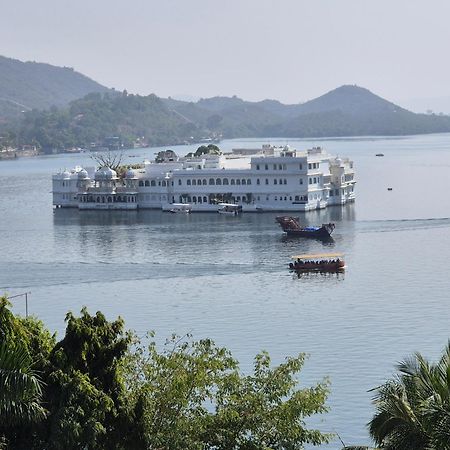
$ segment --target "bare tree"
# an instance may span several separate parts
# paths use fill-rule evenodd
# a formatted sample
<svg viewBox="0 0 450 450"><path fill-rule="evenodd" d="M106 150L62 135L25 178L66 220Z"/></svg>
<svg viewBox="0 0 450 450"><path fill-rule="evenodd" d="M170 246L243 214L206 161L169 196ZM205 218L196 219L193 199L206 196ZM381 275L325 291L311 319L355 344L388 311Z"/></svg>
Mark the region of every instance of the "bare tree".
<svg viewBox="0 0 450 450"><path fill-rule="evenodd" d="M117 153L113 153L109 151L106 153L96 153L90 155L91 159L98 164L99 168L103 167L107 167L113 170L117 171L122 164L124 156L123 152Z"/></svg>

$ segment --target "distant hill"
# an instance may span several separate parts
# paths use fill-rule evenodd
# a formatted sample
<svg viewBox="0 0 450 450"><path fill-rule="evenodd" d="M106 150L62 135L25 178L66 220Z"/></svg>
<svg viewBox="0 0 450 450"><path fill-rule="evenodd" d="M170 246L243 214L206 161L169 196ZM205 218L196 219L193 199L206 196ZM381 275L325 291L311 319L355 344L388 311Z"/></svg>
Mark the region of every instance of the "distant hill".
<svg viewBox="0 0 450 450"><path fill-rule="evenodd" d="M0 111L10 115L18 114L19 118L0 121L0 148L14 148L29 145L37 146L43 151L62 151L76 147L124 147L134 145L169 145L200 141L206 138L284 137L293 138L377 135L401 135L450 132L450 116L416 114L382 98L361 87L350 85L341 86L317 98L301 104L285 105L276 100L249 102L236 97L215 97L194 102L160 98L155 95L143 96L120 93L108 89L70 69L54 67L44 64L22 62L0 57Z"/></svg>
<svg viewBox="0 0 450 450"><path fill-rule="evenodd" d="M364 88L352 85L344 85L317 98L302 104L285 105L275 100L266 100L258 102L247 102L236 97L217 97L201 100L196 103L190 103L190 109L184 111L184 115L198 125L211 129L209 125L214 124L213 131L220 133L225 137L305 137L379 135L401 135L442 132L450 132L450 117L446 116L429 115L413 113L378 96ZM184 109L184 101L171 106L174 111Z"/></svg>
<svg viewBox="0 0 450 450"><path fill-rule="evenodd" d="M23 62L18 60L0 56L0 120L20 115L22 111L34 109L46 109L53 106L60 107L65 106L70 102L92 92L106 92L110 90L71 68L53 66L48 64L32 62Z"/></svg>

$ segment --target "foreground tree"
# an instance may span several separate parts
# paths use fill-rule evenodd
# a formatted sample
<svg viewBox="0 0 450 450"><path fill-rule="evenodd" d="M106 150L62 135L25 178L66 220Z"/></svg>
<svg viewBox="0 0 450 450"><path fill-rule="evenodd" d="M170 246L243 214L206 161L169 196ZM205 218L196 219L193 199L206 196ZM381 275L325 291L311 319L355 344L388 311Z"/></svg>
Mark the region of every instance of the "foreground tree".
<svg viewBox="0 0 450 450"><path fill-rule="evenodd" d="M421 354L417 353L411 358L398 365L399 375L376 389L377 393L374 399L377 412L369 424L370 432L376 443L386 450L450 450L450 342L439 361L435 364L429 363Z"/></svg>
<svg viewBox="0 0 450 450"><path fill-rule="evenodd" d="M318 445L329 440L330 436L315 430L307 430L303 419L313 414L326 412L325 402L329 387L326 381L310 388L296 389L298 382L296 376L303 366L305 355L287 359L285 363L272 368L269 356L264 352L255 357L253 374L248 376L242 375L236 362L227 349L216 347L211 340L194 341L173 336L162 351L158 351L153 341L146 350L140 345L130 358L125 373L134 417L138 422L146 448L173 449L262 449L302 449L305 443Z"/></svg>
<svg viewBox="0 0 450 450"><path fill-rule="evenodd" d="M28 348L30 332L24 326L23 322L10 311L7 297L0 297L0 442L7 443L13 439L20 428L40 422L46 417L46 411L41 404L43 385L34 368L36 361L32 357Z"/></svg>

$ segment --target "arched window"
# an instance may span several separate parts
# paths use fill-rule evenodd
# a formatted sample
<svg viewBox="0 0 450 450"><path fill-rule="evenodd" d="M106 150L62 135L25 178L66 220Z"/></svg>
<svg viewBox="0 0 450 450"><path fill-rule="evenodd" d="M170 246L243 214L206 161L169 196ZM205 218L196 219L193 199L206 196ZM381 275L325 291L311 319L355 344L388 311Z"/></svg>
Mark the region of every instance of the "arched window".
<svg viewBox="0 0 450 450"><path fill-rule="evenodd" d="M152 180L151 182L151 186L154 187L156 186L156 184L155 180Z"/></svg>
<svg viewBox="0 0 450 450"><path fill-rule="evenodd" d="M182 185L182 180L180 179L178 179L178 185Z"/></svg>
<svg viewBox="0 0 450 450"><path fill-rule="evenodd" d="M277 179L274 179L274 185L278 184L277 183Z"/></svg>
<svg viewBox="0 0 450 450"><path fill-rule="evenodd" d="M188 202L191 202L192 201L190 196L188 196L187 199Z"/></svg>
<svg viewBox="0 0 450 450"><path fill-rule="evenodd" d="M141 179L139 182L139 186L144 186L144 183Z"/></svg>
<svg viewBox="0 0 450 450"><path fill-rule="evenodd" d="M216 181L216 185L221 185L222 184L222 180L219 178L217 178Z"/></svg>
<svg viewBox="0 0 450 450"><path fill-rule="evenodd" d="M210 178L209 181L209 185L214 185L215 183L213 178Z"/></svg>
<svg viewBox="0 0 450 450"><path fill-rule="evenodd" d="M260 185L260 179L255 180L257 181L257 185Z"/></svg>
<svg viewBox="0 0 450 450"><path fill-rule="evenodd" d="M145 186L148 186L146 187L150 186L150 184L149 180L145 180Z"/></svg>
<svg viewBox="0 0 450 450"><path fill-rule="evenodd" d="M231 179L231 185L235 185L235 180L233 179Z"/></svg>
<svg viewBox="0 0 450 450"><path fill-rule="evenodd" d="M165 187L166 185L166 181L162 181L162 186Z"/></svg>
<svg viewBox="0 0 450 450"><path fill-rule="evenodd" d="M195 187L196 183L196 179L193 179L192 181L192 185L194 185Z"/></svg>
<svg viewBox="0 0 450 450"><path fill-rule="evenodd" d="M240 185L240 179L237 179L236 181L236 185Z"/></svg>
<svg viewBox="0 0 450 450"><path fill-rule="evenodd" d="M251 185L251 179L247 179L247 185Z"/></svg>
<svg viewBox="0 0 450 450"><path fill-rule="evenodd" d="M297 194L294 199L296 199L294 200L298 202L299 200L299 196Z"/></svg>
<svg viewBox="0 0 450 450"><path fill-rule="evenodd" d="M208 201L206 196L204 196L203 199L203 203L207 203L207 201Z"/></svg>
<svg viewBox="0 0 450 450"><path fill-rule="evenodd" d="M242 185L246 185L246 179L242 179L241 183Z"/></svg>
<svg viewBox="0 0 450 450"><path fill-rule="evenodd" d="M202 180L200 179L197 180L197 185L200 186L202 185Z"/></svg>
<svg viewBox="0 0 450 450"><path fill-rule="evenodd" d="M191 181L189 178L187 181L187 185L191 185Z"/></svg>
<svg viewBox="0 0 450 450"><path fill-rule="evenodd" d="M203 179L202 182L203 185L207 185L207 180L205 179Z"/></svg>
<svg viewBox="0 0 450 450"><path fill-rule="evenodd" d="M198 203L202 203L202 198L200 195L198 198Z"/></svg>
<svg viewBox="0 0 450 450"><path fill-rule="evenodd" d="M197 198L195 195L193 198L193 202L196 203L197 203Z"/></svg>
<svg viewBox="0 0 450 450"><path fill-rule="evenodd" d="M224 178L223 181L223 185L229 185L229 180L226 178Z"/></svg>

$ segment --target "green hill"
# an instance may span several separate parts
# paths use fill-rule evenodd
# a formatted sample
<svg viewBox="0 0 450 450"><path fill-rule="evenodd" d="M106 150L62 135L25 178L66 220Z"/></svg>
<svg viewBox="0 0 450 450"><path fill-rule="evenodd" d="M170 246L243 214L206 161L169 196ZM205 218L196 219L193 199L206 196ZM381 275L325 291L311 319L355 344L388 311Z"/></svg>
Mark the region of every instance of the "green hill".
<svg viewBox="0 0 450 450"><path fill-rule="evenodd" d="M82 97L91 92L107 92L109 89L70 68L53 66L48 64L32 62L25 62L0 56L0 120L5 120L9 118L19 116L21 112L33 109L45 109L55 106L59 107L67 105L71 101Z"/></svg>

